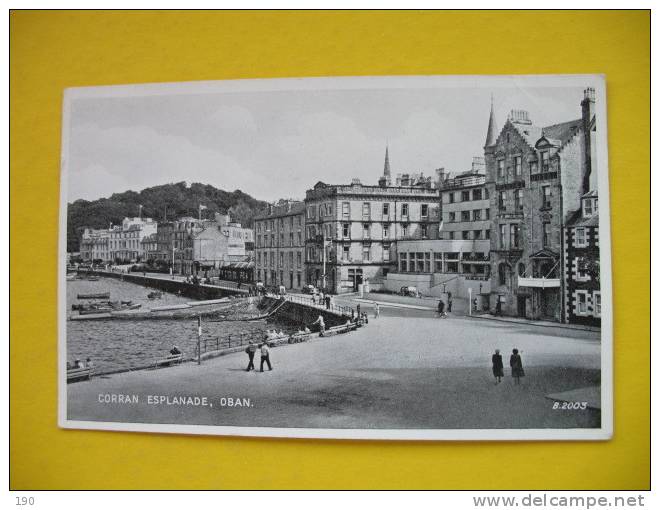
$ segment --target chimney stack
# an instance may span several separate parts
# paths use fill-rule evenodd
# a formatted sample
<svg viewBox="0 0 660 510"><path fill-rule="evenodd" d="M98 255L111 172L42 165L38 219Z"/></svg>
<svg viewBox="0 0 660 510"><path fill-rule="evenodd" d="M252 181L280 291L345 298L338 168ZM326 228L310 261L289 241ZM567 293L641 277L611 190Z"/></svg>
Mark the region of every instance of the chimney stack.
<svg viewBox="0 0 660 510"><path fill-rule="evenodd" d="M509 119L512 123L519 124L531 125L532 123L530 119L529 120L529 115L528 111L524 110L515 110L515 109L510 112Z"/></svg>
<svg viewBox="0 0 660 510"><path fill-rule="evenodd" d="M595 88L589 87L584 90L584 96L581 103L582 111L582 128L584 136L584 162L582 186L582 195L590 190L590 184L592 168L591 153L591 144L592 140L591 135L591 125L595 115Z"/></svg>

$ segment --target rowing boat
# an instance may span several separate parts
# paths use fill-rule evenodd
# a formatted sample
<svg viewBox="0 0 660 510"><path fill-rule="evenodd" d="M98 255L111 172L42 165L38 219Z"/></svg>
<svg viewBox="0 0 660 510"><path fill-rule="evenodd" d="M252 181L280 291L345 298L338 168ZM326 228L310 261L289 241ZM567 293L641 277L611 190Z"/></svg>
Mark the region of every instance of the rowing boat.
<svg viewBox="0 0 660 510"><path fill-rule="evenodd" d="M110 292L106 292L104 293L80 294L76 295L78 299L109 299L110 297Z"/></svg>

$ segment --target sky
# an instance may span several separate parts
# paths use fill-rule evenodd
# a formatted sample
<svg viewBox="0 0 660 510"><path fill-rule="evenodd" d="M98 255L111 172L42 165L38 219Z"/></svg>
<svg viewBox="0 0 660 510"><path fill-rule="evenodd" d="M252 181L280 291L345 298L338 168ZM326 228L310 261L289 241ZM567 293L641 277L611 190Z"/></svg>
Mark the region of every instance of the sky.
<svg viewBox="0 0 660 510"><path fill-rule="evenodd" d="M274 201L281 198L304 198L305 191L319 181L336 184L349 183L356 177L366 184L376 184L383 170L385 148L388 144L392 174L417 171L429 175L440 167L457 172L469 170L473 156L482 156L488 122L492 93L498 128L502 127L511 108L527 110L534 124L542 126L579 118L583 87L557 88L461 88L310 90L205 93L123 97L76 97L71 102L68 165L68 200L92 200L128 190L138 191L151 186L182 181L209 184L228 191L241 190L260 200Z"/></svg>

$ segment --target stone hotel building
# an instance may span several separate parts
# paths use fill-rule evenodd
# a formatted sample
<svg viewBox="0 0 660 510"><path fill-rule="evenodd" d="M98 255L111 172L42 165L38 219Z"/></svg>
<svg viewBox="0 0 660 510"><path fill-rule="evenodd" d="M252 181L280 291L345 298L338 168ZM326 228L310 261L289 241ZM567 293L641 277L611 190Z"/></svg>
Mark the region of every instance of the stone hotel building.
<svg viewBox="0 0 660 510"><path fill-rule="evenodd" d="M254 221L256 280L270 286L277 286L282 285L289 289L300 290L305 284L305 204L300 201L281 201L277 204L270 207L267 213L256 217Z"/></svg>

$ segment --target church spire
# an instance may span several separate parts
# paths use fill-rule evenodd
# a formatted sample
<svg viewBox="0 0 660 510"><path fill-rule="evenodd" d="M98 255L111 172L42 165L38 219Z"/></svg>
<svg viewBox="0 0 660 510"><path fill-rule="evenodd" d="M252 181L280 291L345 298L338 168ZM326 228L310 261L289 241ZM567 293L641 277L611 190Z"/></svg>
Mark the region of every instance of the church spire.
<svg viewBox="0 0 660 510"><path fill-rule="evenodd" d="M486 147L493 146L496 142L498 131L497 124L495 118L493 102L493 96L491 93L491 105L490 114L487 133L485 144Z"/></svg>
<svg viewBox="0 0 660 510"><path fill-rule="evenodd" d="M386 148L385 157L384 167L383 176L389 179L391 176L390 170L389 155L388 148L388 144L386 144Z"/></svg>

